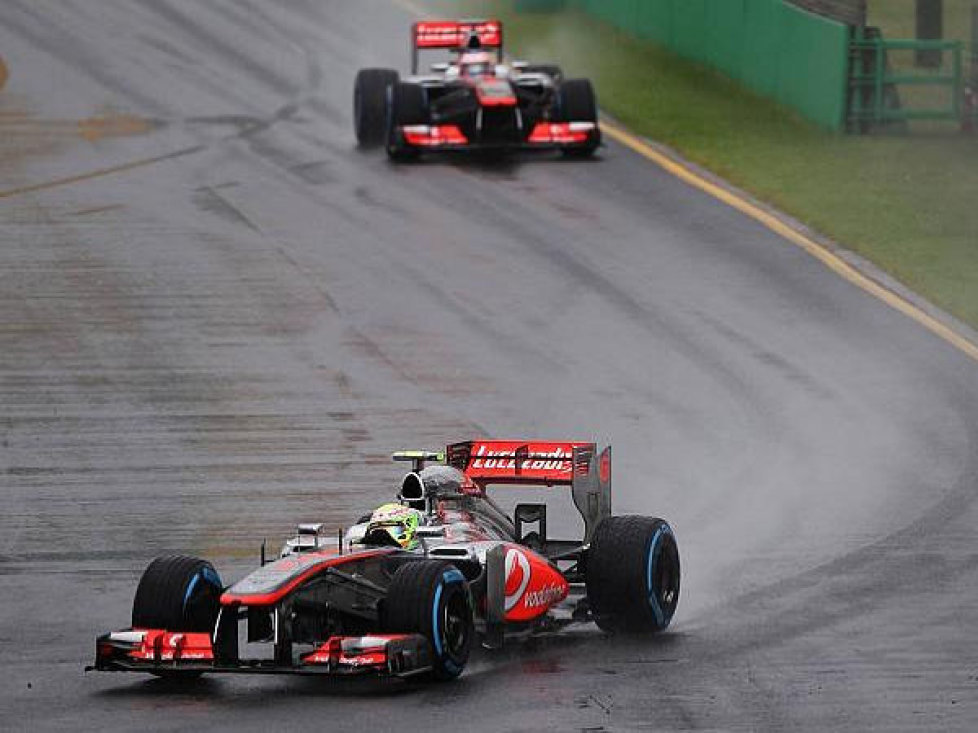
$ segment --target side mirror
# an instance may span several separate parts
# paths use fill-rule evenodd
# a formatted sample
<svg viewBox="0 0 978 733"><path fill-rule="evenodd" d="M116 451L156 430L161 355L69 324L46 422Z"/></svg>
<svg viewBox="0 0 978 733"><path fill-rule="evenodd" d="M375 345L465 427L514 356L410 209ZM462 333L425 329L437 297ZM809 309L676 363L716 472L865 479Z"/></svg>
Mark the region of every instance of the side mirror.
<svg viewBox="0 0 978 733"><path fill-rule="evenodd" d="M430 68L433 72L444 73L449 69L450 65L448 62L438 62L431 64Z"/></svg>
<svg viewBox="0 0 978 733"><path fill-rule="evenodd" d="M526 69L530 64L526 61L513 61L510 65L512 68L518 71L522 71Z"/></svg>

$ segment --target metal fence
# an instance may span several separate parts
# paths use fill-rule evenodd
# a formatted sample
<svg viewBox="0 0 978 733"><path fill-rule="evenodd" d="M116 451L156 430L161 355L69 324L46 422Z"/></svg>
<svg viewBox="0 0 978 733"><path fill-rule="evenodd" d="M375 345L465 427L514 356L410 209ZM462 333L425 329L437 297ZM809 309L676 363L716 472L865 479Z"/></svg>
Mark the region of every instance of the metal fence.
<svg viewBox="0 0 978 733"><path fill-rule="evenodd" d="M971 128L975 114L972 81L969 77L966 61L970 61L970 52L962 41L934 40L886 39L874 29L855 28L851 48L851 61L848 127L851 131L865 133L883 129L906 130L909 123L916 121L938 121L959 123L966 128ZM919 67L914 60L922 51L931 53L939 62L933 67Z"/></svg>
<svg viewBox="0 0 978 733"><path fill-rule="evenodd" d="M802 116L829 129L840 129L845 125L848 69L847 51L850 39L849 27L844 23L806 11L781 0L575 0L576 4L587 12L643 38L659 43L684 57L708 64L734 78L760 94L795 108Z"/></svg>
<svg viewBox="0 0 978 733"><path fill-rule="evenodd" d="M682 56L712 65L763 95L793 107L810 120L830 129L867 133L879 130L907 130L930 121L959 123L965 130L978 130L978 45L971 49L961 40L885 40L877 29L866 27L868 0L567 0L585 11L635 34L666 46ZM545 9L564 4L564 0L515 0L518 8ZM922 51L939 60L935 68L919 67L913 59ZM978 8L973 21L978 30Z"/></svg>

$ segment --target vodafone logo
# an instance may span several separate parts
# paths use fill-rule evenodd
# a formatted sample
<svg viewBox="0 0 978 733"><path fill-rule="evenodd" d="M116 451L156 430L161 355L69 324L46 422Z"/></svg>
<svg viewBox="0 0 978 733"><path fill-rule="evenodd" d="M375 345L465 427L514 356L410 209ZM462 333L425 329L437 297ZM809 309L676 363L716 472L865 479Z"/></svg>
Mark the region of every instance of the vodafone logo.
<svg viewBox="0 0 978 733"><path fill-rule="evenodd" d="M550 585L540 590L532 591L527 594L525 604L527 608L534 608L544 606L548 606L565 598L565 590L556 585Z"/></svg>
<svg viewBox="0 0 978 733"><path fill-rule="evenodd" d="M518 603L526 590L530 580L530 567L528 559L520 550L513 548L508 548L505 558L505 582L504 589L505 595L504 610L508 612Z"/></svg>

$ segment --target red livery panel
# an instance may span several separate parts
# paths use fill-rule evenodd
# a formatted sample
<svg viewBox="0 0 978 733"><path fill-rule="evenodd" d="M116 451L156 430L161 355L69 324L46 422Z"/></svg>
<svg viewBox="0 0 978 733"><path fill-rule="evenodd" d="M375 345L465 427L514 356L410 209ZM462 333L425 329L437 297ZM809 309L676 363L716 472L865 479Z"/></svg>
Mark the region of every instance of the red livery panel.
<svg viewBox="0 0 978 733"><path fill-rule="evenodd" d="M210 633L190 632L172 632L164 630L152 629L145 630L133 629L134 645L128 656L136 660L157 661L210 661L214 659Z"/></svg>
<svg viewBox="0 0 978 733"><path fill-rule="evenodd" d="M507 544L505 550L504 618L508 621L528 621L543 615L554 605L564 600L569 592L569 585L563 575L551 564L532 551L515 544Z"/></svg>
<svg viewBox="0 0 978 733"><path fill-rule="evenodd" d="M403 131L405 141L409 144L424 147L433 147L459 145L464 145L469 142L457 125L444 124L442 125L416 125L404 126Z"/></svg>
<svg viewBox="0 0 978 733"><path fill-rule="evenodd" d="M571 484L574 473L574 449L586 449L588 462L594 452L595 444L583 442L539 442L484 440L448 446L448 462L464 472L467 477L476 482ZM578 472L587 474L589 463L578 467Z"/></svg>
<svg viewBox="0 0 978 733"><path fill-rule="evenodd" d="M368 636L355 637L349 636L333 636L313 651L302 656L300 661L304 665L323 665L334 668L338 667L367 668L371 667L386 668L396 659L396 655L404 651L399 648L401 643L417 639L416 635L400 634L380 634ZM425 644L422 637L417 643ZM390 658L393 650L395 659Z"/></svg>
<svg viewBox="0 0 978 733"><path fill-rule="evenodd" d="M476 94L480 104L484 107L513 106L517 105L517 98L514 94L511 85L504 81L496 79L490 79L479 82L475 86Z"/></svg>

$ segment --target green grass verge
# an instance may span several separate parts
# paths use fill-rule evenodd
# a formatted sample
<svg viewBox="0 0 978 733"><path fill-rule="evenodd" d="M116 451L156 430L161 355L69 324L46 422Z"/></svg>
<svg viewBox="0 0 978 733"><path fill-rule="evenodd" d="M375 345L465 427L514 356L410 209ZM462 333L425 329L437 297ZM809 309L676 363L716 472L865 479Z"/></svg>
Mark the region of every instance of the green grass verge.
<svg viewBox="0 0 978 733"><path fill-rule="evenodd" d="M572 9L549 14L515 14L511 0L434 4L445 15L491 15L504 19L510 52L522 58L561 63L569 75L589 77L594 81L602 108L638 133L667 144L694 161L867 258L944 309L978 328L978 136L964 136L955 132L910 136L857 137L826 132L808 123L788 109L757 96L713 70L685 60Z"/></svg>

